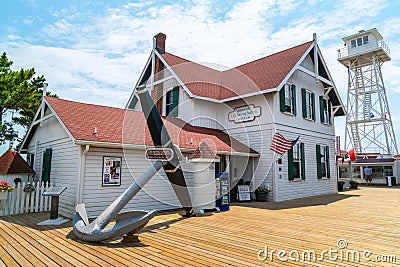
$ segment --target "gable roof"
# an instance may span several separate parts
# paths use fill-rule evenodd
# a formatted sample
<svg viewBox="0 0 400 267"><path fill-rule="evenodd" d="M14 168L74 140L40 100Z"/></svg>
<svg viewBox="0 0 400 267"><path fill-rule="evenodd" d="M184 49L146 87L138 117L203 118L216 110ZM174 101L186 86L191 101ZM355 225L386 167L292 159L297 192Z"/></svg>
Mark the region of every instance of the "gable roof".
<svg viewBox="0 0 400 267"><path fill-rule="evenodd" d="M266 90L277 88L310 47L313 41L310 41L305 43L273 54L245 64L223 71L216 70L169 53L160 54L161 56L179 77L193 95L219 100L222 100L244 95L255 93Z"/></svg>
<svg viewBox="0 0 400 267"><path fill-rule="evenodd" d="M11 149L7 150L0 158L0 174L31 174L35 173L33 170L27 163L20 155L18 152L11 148Z"/></svg>
<svg viewBox="0 0 400 267"><path fill-rule="evenodd" d="M52 110L56 113L58 118L64 127L71 135L76 142L90 142L100 144L115 144L145 146L154 146L147 126L145 118L142 112L111 107L77 102L49 97L44 97L46 102ZM163 119L164 124L171 138L172 142L181 148L193 150L197 148L202 140L208 139L215 144L216 150L225 153L238 153L259 154L253 150L219 130L193 126L179 119L169 117ZM23 149L27 147L29 140L24 140ZM33 134L29 134L28 139L32 138ZM95 127L97 135L93 135Z"/></svg>
<svg viewBox="0 0 400 267"><path fill-rule="evenodd" d="M316 35L314 35L313 40L264 57L236 67L221 71L199 64L167 52L163 49L163 54L158 48L153 50L134 88L145 83L150 79L152 71L152 63L153 58L158 58L163 64L167 72L162 75L155 75L154 79L156 83L164 82L174 77L183 89L190 97L218 103L222 103L257 95L279 91L284 84L288 82L290 78L296 70L304 72L317 80L322 82L325 92L333 104L334 117L346 115L346 111L326 64L318 47ZM317 70L313 71L306 68L301 65L302 61L309 55ZM137 97L134 89L127 103L126 108L133 110L137 102Z"/></svg>

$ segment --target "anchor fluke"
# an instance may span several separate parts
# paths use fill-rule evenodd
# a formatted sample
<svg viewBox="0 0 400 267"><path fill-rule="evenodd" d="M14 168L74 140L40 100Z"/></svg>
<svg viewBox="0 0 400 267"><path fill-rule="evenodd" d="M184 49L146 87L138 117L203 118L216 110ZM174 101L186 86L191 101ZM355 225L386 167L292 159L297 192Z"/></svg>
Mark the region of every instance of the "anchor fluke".
<svg viewBox="0 0 400 267"><path fill-rule="evenodd" d="M116 220L114 225L107 227L103 229L97 228L95 224L90 224L86 225L85 219L81 217L81 212L76 212L73 220L74 228L74 233L81 241L96 242L103 241L109 239L121 236L128 233L135 233L141 230L157 213L155 210L149 211L138 210L136 211L132 211L121 213L116 216Z"/></svg>

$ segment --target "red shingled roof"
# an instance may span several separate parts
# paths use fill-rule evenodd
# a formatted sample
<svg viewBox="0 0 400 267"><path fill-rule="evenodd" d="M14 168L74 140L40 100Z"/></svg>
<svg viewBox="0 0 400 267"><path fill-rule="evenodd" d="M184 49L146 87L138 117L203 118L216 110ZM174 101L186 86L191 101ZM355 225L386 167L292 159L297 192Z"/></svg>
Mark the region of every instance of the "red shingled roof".
<svg viewBox="0 0 400 267"><path fill-rule="evenodd" d="M279 85L300 59L311 45L313 41L308 42L279 52L228 70L220 71L195 63L169 53L162 54L162 56L182 81L194 95L204 97L221 100L241 95L244 95L278 87Z"/></svg>
<svg viewBox="0 0 400 267"><path fill-rule="evenodd" d="M0 174L28 174L33 174L34 172L30 166L27 163L20 155L18 152L13 149L8 149L0 158Z"/></svg>
<svg viewBox="0 0 400 267"><path fill-rule="evenodd" d="M104 106L76 102L49 97L45 97L47 101L76 140L143 145L153 146L150 134L143 113L136 111ZM217 151L252 153L258 153L219 130L193 126L179 119L167 117L162 119L173 142L181 148L189 148L196 149L199 145L201 141L206 139L214 143ZM92 135L96 127L97 136Z"/></svg>

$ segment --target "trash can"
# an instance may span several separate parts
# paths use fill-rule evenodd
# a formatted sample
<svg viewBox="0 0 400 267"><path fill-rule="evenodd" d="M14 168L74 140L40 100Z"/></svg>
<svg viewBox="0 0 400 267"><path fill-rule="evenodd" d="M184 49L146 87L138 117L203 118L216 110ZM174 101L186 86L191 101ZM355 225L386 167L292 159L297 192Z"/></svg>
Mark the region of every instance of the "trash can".
<svg viewBox="0 0 400 267"><path fill-rule="evenodd" d="M396 177L392 176L387 176L386 179L387 185L390 186L395 186L397 184Z"/></svg>

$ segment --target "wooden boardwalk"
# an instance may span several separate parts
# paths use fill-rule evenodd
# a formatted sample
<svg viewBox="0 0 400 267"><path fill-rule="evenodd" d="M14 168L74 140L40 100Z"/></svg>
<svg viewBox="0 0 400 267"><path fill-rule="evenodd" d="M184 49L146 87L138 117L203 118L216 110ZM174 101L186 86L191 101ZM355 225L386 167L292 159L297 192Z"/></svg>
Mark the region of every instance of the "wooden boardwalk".
<svg viewBox="0 0 400 267"><path fill-rule="evenodd" d="M97 244L84 243L76 240L72 232L71 222L59 227L36 226L36 223L49 218L49 214L45 213L0 217L0 266L400 266L400 188L374 187L362 187L358 190L349 191L336 195L317 197L279 203L261 203L255 202L233 205L230 211L184 219L177 213L165 213L156 217L140 233L140 243L122 243L120 239ZM279 260L277 251L270 258L272 250L286 252ZM372 251L367 256L371 261L365 261L363 257L366 250ZM375 258L393 262L391 263L374 262ZM266 259L261 261L258 257L264 258L265 245L268 250ZM315 262L312 256L308 257L307 251L316 253ZM326 252L321 260L322 251L331 249L331 256ZM355 258L358 251L360 255L360 262ZM307 262L296 261L297 253L299 261L304 258Z"/></svg>

